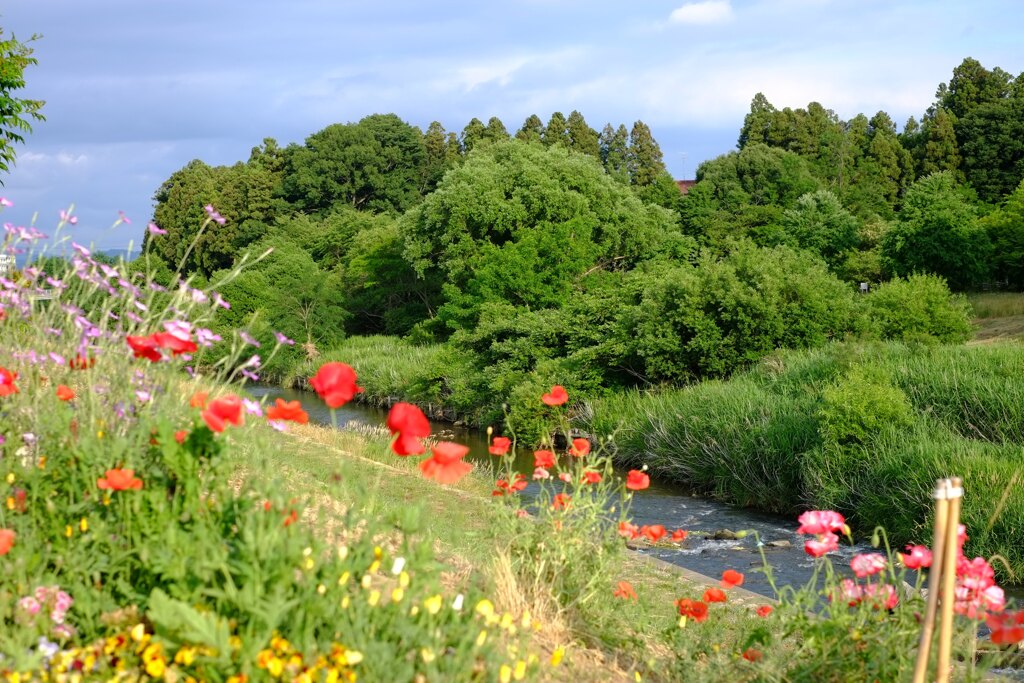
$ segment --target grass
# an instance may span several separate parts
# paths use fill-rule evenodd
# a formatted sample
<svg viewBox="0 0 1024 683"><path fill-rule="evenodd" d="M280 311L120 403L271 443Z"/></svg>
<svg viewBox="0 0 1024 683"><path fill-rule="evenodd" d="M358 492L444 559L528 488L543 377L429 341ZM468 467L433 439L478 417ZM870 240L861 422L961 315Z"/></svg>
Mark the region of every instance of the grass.
<svg viewBox="0 0 1024 683"><path fill-rule="evenodd" d="M970 294L967 297L976 318L981 319L1004 318L1024 315L1024 293L1006 292L983 292Z"/></svg>
<svg viewBox="0 0 1024 683"><path fill-rule="evenodd" d="M493 532L502 526L497 518L505 509L490 500L490 480L474 473L440 493L437 485L419 476L414 459L397 458L390 452L385 434L346 432L308 425L274 437L280 447L268 451L242 439L234 457L249 476L279 476L291 493L313 496L318 503L305 517L306 522L331 533L332 514L353 505L364 515L405 530L413 529L422 542L434 543L449 588L456 592L472 586L507 603L496 607L511 610L523 599L501 562L501 541ZM542 615L543 628L533 636L537 647L549 654L564 646L567 658L560 669L550 669L547 679L583 681L634 680L634 671L643 670L646 680L662 680L648 663L672 655L665 641L665 628L673 626L677 618L672 600L681 596L699 597L704 588L718 582L690 574L634 553L624 553L608 580L608 600L589 606L587 627L569 623L555 611ZM749 608L767 601L762 597L737 589L728 605L720 606L715 636L724 643L741 641L753 625ZM630 580L640 599L626 604L610 597L617 580ZM712 672L704 672L709 680L718 680Z"/></svg>

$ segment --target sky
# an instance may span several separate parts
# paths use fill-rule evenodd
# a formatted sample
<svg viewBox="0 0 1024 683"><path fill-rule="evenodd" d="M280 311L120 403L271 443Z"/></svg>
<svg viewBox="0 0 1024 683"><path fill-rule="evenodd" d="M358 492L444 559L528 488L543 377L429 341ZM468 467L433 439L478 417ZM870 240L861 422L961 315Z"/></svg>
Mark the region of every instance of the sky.
<svg viewBox="0 0 1024 683"><path fill-rule="evenodd" d="M333 123L355 121L369 114L393 112L423 130L433 119L458 132L473 117L498 116L512 132L533 112L546 121L552 112L580 110L592 127L644 120L660 143L669 170L676 178L692 178L700 162L731 151L754 93L763 92L776 107L803 107L816 100L844 118L885 109L899 124L929 107L938 86L967 55L1015 74L1024 71L1024 3L1019 0L696 0L529 0L474 2L403 0L3 0L0 23L6 37L42 36L32 43L39 64L28 70L22 96L45 100L46 121L35 124L0 192L15 205L2 211L0 221L53 230L60 210L75 204L75 240L102 249L120 249L139 242L152 213L154 192L169 175L196 157L214 166L243 160L267 136L286 146ZM120 211L132 222L114 226Z"/></svg>

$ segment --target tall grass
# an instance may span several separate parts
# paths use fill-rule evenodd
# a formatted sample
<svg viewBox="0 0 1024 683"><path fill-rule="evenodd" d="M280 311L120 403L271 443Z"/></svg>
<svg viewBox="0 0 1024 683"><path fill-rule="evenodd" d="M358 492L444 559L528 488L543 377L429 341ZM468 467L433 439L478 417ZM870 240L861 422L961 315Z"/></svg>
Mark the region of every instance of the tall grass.
<svg viewBox="0 0 1024 683"><path fill-rule="evenodd" d="M965 478L964 518L973 534L968 549L982 555L1002 554L1020 581L1024 573L1024 479L1024 358L1016 344L997 344L981 347L933 347L892 344L838 344L812 351L780 353L728 381L703 383L682 389L648 393L633 392L590 401L586 428L599 435L613 435L619 463L635 467L645 463L659 476L733 503L774 511L789 511L808 506L832 506L849 515L866 534L877 525L887 526L896 542L926 541L931 488L936 478L955 475ZM911 428L878 428L862 443L832 443L821 430L824 390L843 383L852 368L864 368L905 394L913 410Z"/></svg>
<svg viewBox="0 0 1024 683"><path fill-rule="evenodd" d="M1024 315L1024 293L1003 292L970 293L967 297L976 318L986 319Z"/></svg>

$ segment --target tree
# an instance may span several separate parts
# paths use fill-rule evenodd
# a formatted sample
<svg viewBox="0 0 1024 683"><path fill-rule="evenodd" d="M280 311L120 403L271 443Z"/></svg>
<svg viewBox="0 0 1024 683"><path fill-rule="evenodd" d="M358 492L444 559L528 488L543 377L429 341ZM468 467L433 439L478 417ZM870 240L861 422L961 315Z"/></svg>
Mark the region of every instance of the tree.
<svg viewBox="0 0 1024 683"><path fill-rule="evenodd" d="M402 212L419 200L426 154L422 132L393 114L375 114L361 119L358 123L334 124L310 136L304 146L291 148L284 183L284 196L300 209L316 212L329 211L335 204L344 203L361 210L390 211Z"/></svg>
<svg viewBox="0 0 1024 683"><path fill-rule="evenodd" d="M610 123L605 125L600 135L599 143L601 160L607 173L619 182L630 183L628 161L629 163L628 152L629 135L625 126L621 124L615 130Z"/></svg>
<svg viewBox="0 0 1024 683"><path fill-rule="evenodd" d="M927 118L921 128L920 136L921 144L918 150L918 161L919 174L923 176L936 172L947 171L960 175L961 159L954 126L955 122L954 116L944 108L940 107L935 110L933 115Z"/></svg>
<svg viewBox="0 0 1024 683"><path fill-rule="evenodd" d="M43 101L17 97L15 93L25 87L24 73L27 67L37 64L32 47L26 43L19 42L13 35L8 39L3 40L3 30L0 28L0 172L7 173L15 162L14 144L25 144L24 134L32 132L31 121L44 121L45 117L39 112L44 105ZM27 42L37 40L40 36L33 35Z"/></svg>
<svg viewBox="0 0 1024 683"><path fill-rule="evenodd" d="M469 153L486 138L486 127L481 120L475 117L464 127L461 137L461 144L465 153Z"/></svg>
<svg viewBox="0 0 1024 683"><path fill-rule="evenodd" d="M444 173L449 167L448 143L447 134L442 124L437 121L432 121L424 135L424 143L425 159L422 176L421 194L426 194L433 190L440 181Z"/></svg>
<svg viewBox="0 0 1024 683"><path fill-rule="evenodd" d="M630 137L628 153L628 163L631 179L634 185L644 186L653 184L661 174L666 171L661 150L654 138L649 127L641 121L636 121L630 133Z"/></svg>
<svg viewBox="0 0 1024 683"><path fill-rule="evenodd" d="M992 258L993 275L998 279L1008 281L1012 287L1018 290L1024 289L1024 181L1008 196L1003 206L979 221L980 227L986 231L993 245Z"/></svg>
<svg viewBox="0 0 1024 683"><path fill-rule="evenodd" d="M598 132L589 127L580 111L574 110L570 114L567 123L567 131L569 139L569 148L577 152L600 159L600 149Z"/></svg>
<svg viewBox="0 0 1024 683"><path fill-rule="evenodd" d="M975 59L968 57L963 60L961 64L954 68L952 77L948 85L941 84L936 93L936 105L946 109L958 119L962 119L978 106L1006 98L1009 93L1012 76L998 67L990 71L984 67Z"/></svg>
<svg viewBox="0 0 1024 683"><path fill-rule="evenodd" d="M506 128L500 119L493 115L488 121L484 134L484 138L489 141L494 142L508 140L510 136Z"/></svg>
<svg viewBox="0 0 1024 683"><path fill-rule="evenodd" d="M960 120L957 126L957 134L960 141L964 175L983 200L996 202L1014 190L1024 177L1024 99L1015 98L989 102L976 107Z"/></svg>
<svg viewBox="0 0 1024 683"><path fill-rule="evenodd" d="M535 114L531 114L524 122L522 126L516 134L515 138L524 142L541 142L545 131L544 125L540 118Z"/></svg>
<svg viewBox="0 0 1024 683"><path fill-rule="evenodd" d="M782 224L788 234L793 237L797 245L821 255L830 266L836 267L848 251L857 247L859 240L859 221L843 207L838 198L831 191L821 190L800 196L793 208L784 211Z"/></svg>
<svg viewBox="0 0 1024 683"><path fill-rule="evenodd" d="M448 174L435 192L401 219L407 257L427 284L435 279L443 283L445 304L438 315L452 329L472 327L484 302L497 301L534 309L560 306L571 297L579 279L604 270L622 270L681 241L673 216L663 209L644 204L629 190L606 175L595 160L559 147L546 148L512 141L487 146Z"/></svg>
<svg viewBox="0 0 1024 683"><path fill-rule="evenodd" d="M772 122L777 111L762 92L758 92L754 97L751 104L750 112L745 116L736 147L741 149L750 143L755 142L767 143Z"/></svg>
<svg viewBox="0 0 1024 683"><path fill-rule="evenodd" d="M992 246L985 232L978 226L975 208L966 199L962 188L958 186L951 172L934 173L921 179L908 188L898 220L883 239L882 250L883 262L893 274L904 277L917 273L935 273L945 278L953 290L964 290L981 282L987 277Z"/></svg>
<svg viewBox="0 0 1024 683"><path fill-rule="evenodd" d="M567 129L567 121L562 113L556 111L551 116L544 130L542 137L542 142L548 147L560 144L568 146L570 141Z"/></svg>

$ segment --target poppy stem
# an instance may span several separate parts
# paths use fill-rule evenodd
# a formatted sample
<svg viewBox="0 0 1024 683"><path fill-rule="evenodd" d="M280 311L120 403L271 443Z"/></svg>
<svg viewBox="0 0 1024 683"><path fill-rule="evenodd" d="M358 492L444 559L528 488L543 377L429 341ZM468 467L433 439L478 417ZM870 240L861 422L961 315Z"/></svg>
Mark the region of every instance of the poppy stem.
<svg viewBox="0 0 1024 683"><path fill-rule="evenodd" d="M338 429L337 420L336 409L332 408L330 409L331 421L332 426L335 430Z"/></svg>

